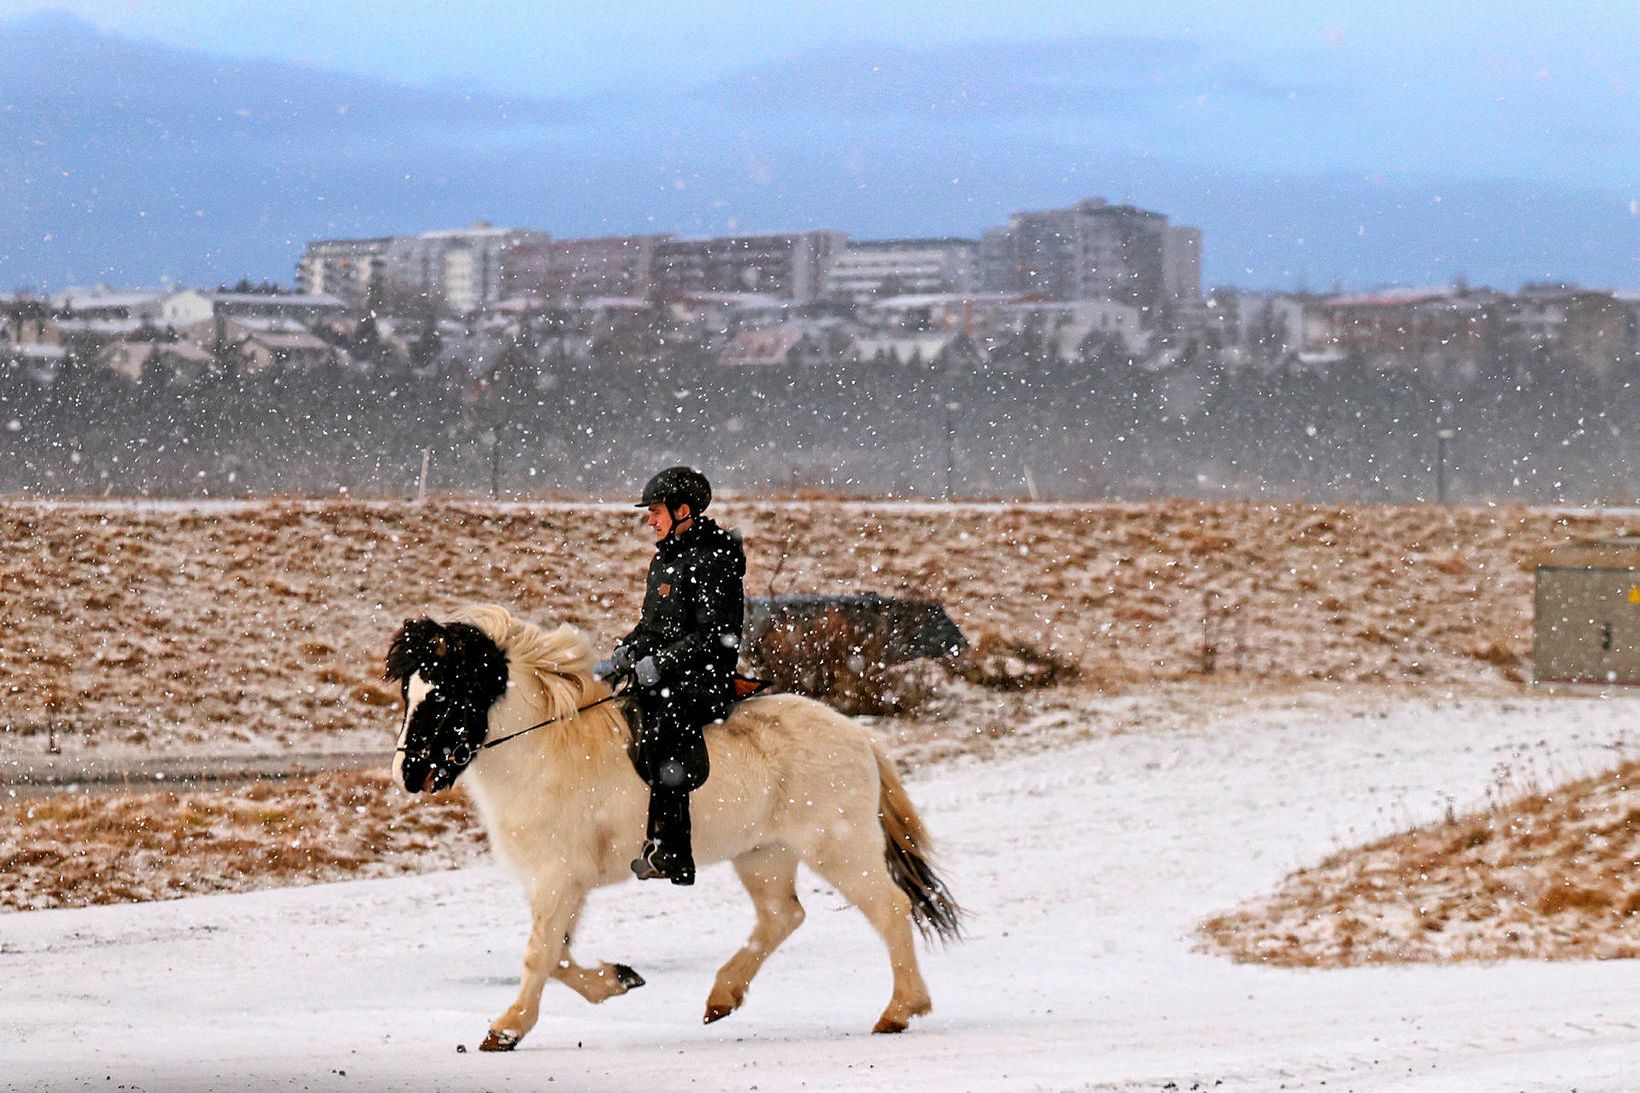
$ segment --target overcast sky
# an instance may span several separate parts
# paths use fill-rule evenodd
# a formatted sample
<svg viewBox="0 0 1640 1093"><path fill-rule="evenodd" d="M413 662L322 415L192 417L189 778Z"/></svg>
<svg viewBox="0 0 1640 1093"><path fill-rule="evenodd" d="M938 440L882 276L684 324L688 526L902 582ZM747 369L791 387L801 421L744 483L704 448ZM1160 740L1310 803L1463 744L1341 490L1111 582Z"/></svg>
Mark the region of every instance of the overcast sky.
<svg viewBox="0 0 1640 1093"><path fill-rule="evenodd" d="M1203 83L1204 100L1260 84L1283 95L1285 109L1313 114L1302 147L1259 149L1272 165L1575 180L1591 186L1635 186L1640 154L1640 4L1627 0L1334 3L1329 0L1218 3L1046 0L1037 3L838 0L822 3L624 1L613 5L475 0L438 4L368 0L268 3L264 0L0 0L0 17L52 9L72 12L100 29L221 55L291 60L327 69L445 88L454 86L554 98L683 88L828 48L864 45L926 50L959 43L1013 42L1040 45L1084 39L1135 38L1142 54L1169 43L1194 50L1192 64L1219 77ZM1240 167L1261 131L1286 134L1292 127L1256 108L1221 117L1203 100L1191 141L1204 153Z"/></svg>
<svg viewBox="0 0 1640 1093"><path fill-rule="evenodd" d="M585 149L643 149L640 163L705 149L742 163L740 182L768 199L746 206L716 178L715 204L666 206L642 196L604 209L618 230L639 230L651 203L671 231L796 225L811 213L850 232L977 231L1009 208L1045 206L1084 193L1171 204L1166 210L1216 229L1237 251L1209 248L1211 273L1225 276L1413 279L1497 268L1501 277L1559 273L1635 282L1610 236L1640 224L1640 2L352 3L215 0L0 0L0 20L49 10L65 11L105 32L216 57L281 61L447 92L543 99L558 128L539 120L460 138L491 155L509 140L549 148L575 136L577 164L598 156ZM1389 211L1461 199L1473 238L1495 218L1511 222L1542 201L1546 216L1584 227L1543 227L1543 238L1606 235L1607 253L1597 261L1535 249L1519 269L1466 255L1470 237L1457 235L1413 269L1306 259L1328 202L1352 206L1337 230L1345 239L1372 218L1357 208L1381 185ZM901 165L881 150L939 165L953 184L973 188L964 206L930 197L938 169L907 179L902 192L874 191L858 210L820 206L797 182L858 162L887 180ZM1257 255L1257 239L1233 240L1229 229L1242 214L1311 200L1316 226L1293 230L1282 254ZM333 230L407 230L428 225L366 224L369 205ZM1366 190L1333 199L1306 179ZM553 230L596 230L555 209ZM992 175L960 169L962 148ZM1018 163L1017 183L997 176L998 164ZM429 218L453 216L453 204L429 208Z"/></svg>

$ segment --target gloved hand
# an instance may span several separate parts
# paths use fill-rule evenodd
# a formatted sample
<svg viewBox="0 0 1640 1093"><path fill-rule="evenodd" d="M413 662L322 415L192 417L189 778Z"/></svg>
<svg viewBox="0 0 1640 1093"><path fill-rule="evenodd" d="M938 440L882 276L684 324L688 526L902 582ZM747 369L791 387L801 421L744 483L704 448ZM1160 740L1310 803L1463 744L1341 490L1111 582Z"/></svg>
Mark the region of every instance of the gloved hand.
<svg viewBox="0 0 1640 1093"><path fill-rule="evenodd" d="M640 660L632 667L638 686L645 688L650 688L660 684L660 672L653 656L646 656Z"/></svg>
<svg viewBox="0 0 1640 1093"><path fill-rule="evenodd" d="M622 645L615 648L610 657L594 665L592 670L594 675L601 680L608 680L632 670L634 659L633 651L629 647Z"/></svg>

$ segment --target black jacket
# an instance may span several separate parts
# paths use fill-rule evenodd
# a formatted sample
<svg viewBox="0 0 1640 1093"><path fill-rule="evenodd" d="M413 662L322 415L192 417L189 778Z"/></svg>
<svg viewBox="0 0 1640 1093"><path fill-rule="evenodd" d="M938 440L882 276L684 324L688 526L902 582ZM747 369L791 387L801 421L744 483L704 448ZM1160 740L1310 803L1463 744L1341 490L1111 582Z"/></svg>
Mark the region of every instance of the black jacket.
<svg viewBox="0 0 1640 1093"><path fill-rule="evenodd" d="M706 517L697 517L685 533L662 540L650 565L640 622L620 643L632 650L635 659L653 655L663 688L688 705L704 707L712 717L722 716L733 696L733 675L738 660L743 628L745 556L739 539Z"/></svg>

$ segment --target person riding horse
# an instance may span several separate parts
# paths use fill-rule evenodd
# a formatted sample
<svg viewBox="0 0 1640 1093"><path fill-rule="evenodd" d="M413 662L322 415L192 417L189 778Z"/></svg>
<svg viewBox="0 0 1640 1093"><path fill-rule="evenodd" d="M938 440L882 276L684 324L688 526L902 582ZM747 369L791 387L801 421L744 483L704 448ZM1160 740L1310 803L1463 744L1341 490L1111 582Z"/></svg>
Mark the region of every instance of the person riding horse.
<svg viewBox="0 0 1640 1093"><path fill-rule="evenodd" d="M650 788L646 842L631 867L638 879L666 878L681 886L694 883L689 794L706 782L710 768L703 728L726 717L734 697L734 677L743 630L745 557L739 538L703 515L713 495L707 478L693 468L678 466L662 470L650 479L637 506L649 510L644 522L653 530L658 544L647 574L646 591L638 624L594 670L602 679L629 679L641 714L636 753L637 771Z"/></svg>

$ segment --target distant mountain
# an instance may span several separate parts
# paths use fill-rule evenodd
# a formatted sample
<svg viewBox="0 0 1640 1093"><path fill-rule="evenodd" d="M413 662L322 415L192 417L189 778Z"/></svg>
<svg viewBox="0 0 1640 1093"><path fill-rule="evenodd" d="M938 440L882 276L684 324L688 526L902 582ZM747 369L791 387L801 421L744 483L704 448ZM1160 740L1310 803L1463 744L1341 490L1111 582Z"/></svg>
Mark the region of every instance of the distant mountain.
<svg viewBox="0 0 1640 1093"><path fill-rule="evenodd" d="M233 60L106 35L71 17L50 14L0 24L0 290L91 282L212 284L246 277L289 281L303 244L312 238L403 233L463 225L481 217L563 235L657 231L692 233L827 226L861 237L977 233L1019 209L1048 207L1095 195L1130 200L1204 229L1207 282L1276 287L1447 282L1456 275L1509 288L1526 279L1567 278L1594 284L1640 284L1640 223L1625 194L1459 177L1449 169L1415 179L1263 166L1255 154L1226 158L1181 130L1177 119L1202 87L1250 112L1312 89L1267 83L1202 51L1154 43L1091 41L1054 47L960 45L912 52L865 47L800 56L663 100L632 95L555 102L420 89L279 62Z"/></svg>
<svg viewBox="0 0 1640 1093"><path fill-rule="evenodd" d="M304 240L334 234L415 230L470 220L492 206L484 190L467 185L463 158L470 150L539 139L561 123L563 111L550 104L437 93L274 62L241 62L107 36L69 17L41 16L0 25L0 183L8 214L0 220L0 282L153 281L164 275L190 282L270 277L288 281Z"/></svg>

